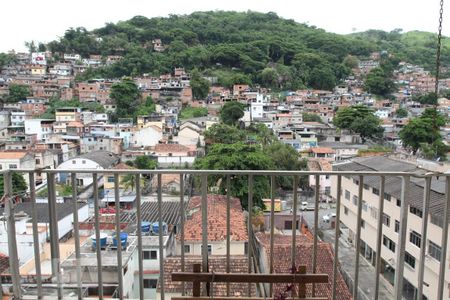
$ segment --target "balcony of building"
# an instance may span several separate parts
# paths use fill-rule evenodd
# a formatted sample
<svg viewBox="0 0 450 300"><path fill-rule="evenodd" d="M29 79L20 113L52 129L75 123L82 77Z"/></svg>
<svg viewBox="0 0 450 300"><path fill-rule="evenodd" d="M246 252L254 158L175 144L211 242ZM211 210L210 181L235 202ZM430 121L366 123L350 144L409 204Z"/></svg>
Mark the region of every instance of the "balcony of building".
<svg viewBox="0 0 450 300"><path fill-rule="evenodd" d="M405 171L378 172L364 171L329 171L151 170L14 170L33 182L37 173L46 173L48 178L47 197L38 198L33 183L25 195L13 190L12 171L0 170L4 180L3 219L0 228L0 256L1 296L11 299L83 299L94 298L141 299L172 299L192 295L193 284L174 281L173 273L192 271L195 264L200 264L206 283L201 284L201 299L233 297L247 299L285 299L303 293L297 286L303 276L311 274L326 280L326 283L307 283L304 291L305 299L422 299L444 299L449 292L450 270L447 259L448 229L449 205L450 177L445 174ZM291 177L294 188L305 178L315 181L311 205L304 206L305 199L298 188L292 189L290 210L285 210L281 201L276 199L276 180L281 177ZM330 177L335 213L321 216L321 175ZM387 215L393 215L385 193L395 185L399 215L395 217L395 237L386 231ZM121 209L120 176L131 175L134 194L132 207ZM270 193L265 212L253 208L258 200L254 196L262 177L269 183ZM104 173L115 178L111 201L101 201ZM243 199L233 198L231 186L238 180L245 180L246 195ZM57 183L61 173L70 174L70 195L62 197L59 193L62 183ZM244 278L250 274L275 274L269 281L248 283ZM354 227L350 228L341 221L350 214L346 201L354 202ZM92 185L78 191L77 177L92 176ZM155 194L142 195L147 178L153 178ZM327 232L335 237L332 241L325 241L321 226L322 222L334 226ZM242 275L235 284L222 281L226 273ZM354 199L347 199L348 185L355 185ZM350 241L360 255L346 255ZM369 185L375 195L371 201L366 194ZM411 252L409 244L414 242L419 247ZM308 220L302 206L311 211ZM369 214L374 215L370 225L366 218ZM371 273L366 270L370 265L375 271ZM369 224L374 232L366 232ZM441 221L437 227L437 212Z"/></svg>

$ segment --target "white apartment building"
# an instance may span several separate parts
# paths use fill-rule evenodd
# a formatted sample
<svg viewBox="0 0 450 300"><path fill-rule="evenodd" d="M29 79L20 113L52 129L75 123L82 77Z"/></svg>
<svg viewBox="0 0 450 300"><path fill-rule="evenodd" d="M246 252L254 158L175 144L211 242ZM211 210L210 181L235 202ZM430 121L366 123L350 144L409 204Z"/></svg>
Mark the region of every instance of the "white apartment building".
<svg viewBox="0 0 450 300"><path fill-rule="evenodd" d="M418 271L420 263L420 246L426 247L426 256L424 276L424 299L437 299L441 244L443 208L445 201L445 179L438 180L433 178L431 189L430 214L426 241L422 240L421 232L423 209L424 180L411 177L410 183L407 187L409 204L407 220L403 291L403 298L408 299L416 299L418 283ZM355 246L356 226L361 226L361 241L360 254L374 265L376 257L377 229L380 178L373 176L364 177L362 204L362 224L357 224L357 213L359 176L342 176L342 198L340 207L341 223L348 227L347 240ZM381 274L393 285L397 257L400 223L401 190L402 182L401 178L387 176L385 184L381 254L382 265ZM425 169L419 169L416 165L383 157L368 157L366 158L356 158L351 161L340 163L333 166L334 170L341 171L401 171L426 173ZM447 266L445 276L444 295L449 295L450 273L450 268ZM337 195L337 176L332 176L331 195L335 200Z"/></svg>

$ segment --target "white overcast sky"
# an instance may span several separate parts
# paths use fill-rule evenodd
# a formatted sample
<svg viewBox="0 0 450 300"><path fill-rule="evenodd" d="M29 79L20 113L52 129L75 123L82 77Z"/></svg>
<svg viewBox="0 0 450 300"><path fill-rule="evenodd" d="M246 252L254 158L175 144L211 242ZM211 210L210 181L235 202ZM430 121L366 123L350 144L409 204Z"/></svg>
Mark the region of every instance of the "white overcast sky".
<svg viewBox="0 0 450 300"><path fill-rule="evenodd" d="M136 15L142 15L147 17L166 16L170 14L188 14L195 11L226 10L267 12L272 11L284 18L293 19L301 23L307 23L329 31L343 34L370 29L380 29L388 31L401 27L404 31L416 30L437 32L439 7L439 0L295 0L174 0L164 1L142 0L77 0L73 1L61 0L0 0L1 13L0 20L0 52L5 52L12 49L25 50L24 42L33 40L43 42L48 42L62 36L68 27L84 27L89 30L103 26L107 22L115 22L129 19ZM450 24L444 21L450 17L450 2L444 9L444 18L443 31L445 35L450 36Z"/></svg>

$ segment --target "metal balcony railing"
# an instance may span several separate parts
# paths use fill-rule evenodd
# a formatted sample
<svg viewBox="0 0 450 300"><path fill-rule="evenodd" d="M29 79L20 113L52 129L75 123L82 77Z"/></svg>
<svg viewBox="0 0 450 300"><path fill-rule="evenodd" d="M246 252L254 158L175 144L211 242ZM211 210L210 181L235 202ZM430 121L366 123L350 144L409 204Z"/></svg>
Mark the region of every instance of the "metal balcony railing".
<svg viewBox="0 0 450 300"><path fill-rule="evenodd" d="M141 177L149 175L157 177L157 209L159 228L163 228L162 212L164 199L162 191L162 174L179 174L180 190L184 191L187 175L200 178L202 241L201 263L203 272L208 272L208 237L207 228L208 214L207 210L208 176L222 176L227 188L226 253L226 271L230 272L230 231L232 225L230 219L230 187L232 178L236 176L247 176L248 186L248 207L253 207L254 180L255 176L265 176L270 178L272 189L270 213L270 253L274 252L275 216L275 179L280 176L289 176L293 178L293 192L292 225L298 220L298 204L300 196L297 187L301 176L313 176L315 183L312 264L312 273L316 273L318 262L318 241L320 189L320 176L330 176L335 178L336 219L332 284L332 299L338 299L336 278L339 271L339 242L342 195L342 178L359 177L358 190L357 215L356 224L361 224L363 201L364 177L379 178L379 197L377 223L376 245L375 288L374 298L378 299L380 284L381 256L385 185L388 178L401 178L401 193L400 220L395 265L394 299L402 299L403 282L404 278L405 248L407 241L407 227L409 208L408 188L411 178L424 180L422 231L422 245L419 256L417 299L422 299L424 284L425 262L425 243L427 239L432 178L438 175L433 173L422 174L403 172L351 172L339 171L321 172L299 171L179 170L13 170L27 177L30 183L28 195L33 207L32 220L35 269L35 283L30 283L20 275L14 209L15 201L12 183L12 171L4 170L0 172L4 179L4 207L8 246L10 278L4 275L0 287L1 296L8 294L15 299L21 299L27 294L24 288L28 290L34 289L34 296L41 299L44 294L44 288L49 287L56 289L59 300L65 297L64 288L71 288L78 299L84 298L82 272L80 262L82 258L77 207L78 203L74 200L73 235L75 243L76 285L66 285L62 278L56 206L56 177L61 173L70 174L73 200L78 198L77 178L90 174L93 179L93 204L95 223L97 285L99 299L103 299L105 290L102 264L105 259L102 255L100 239L99 186L100 178L107 179L103 174L114 175L115 207L120 207L119 175L134 174L136 195L136 218L137 228L135 245L138 252L139 298L144 299L144 275L142 246ZM48 179L49 242L51 251L51 273L44 275L41 266L41 253L39 244L36 202L35 175L45 173ZM448 236L448 222L444 221L442 227L441 253L437 294L439 299L443 299L447 266L446 259ZM185 238L184 226L186 218L186 201L188 197L182 192L179 196L180 220L179 241L181 245L181 272L185 271L186 258L183 250ZM117 289L113 295L121 299L125 297L123 293L124 286L131 283L123 281L124 273L122 262L124 253L121 247L117 247ZM359 299L360 255L356 255L352 289L353 299ZM450 207L449 202L450 175L438 174L445 179L445 198L443 209L443 220L448 220ZM160 299L165 299L164 264L164 255L158 255L160 271L160 280L159 289ZM249 245L247 253L249 265L247 273L254 273L255 269L251 266L259 250ZM121 235L121 212L116 208L114 219L116 237ZM291 262L295 266L297 231L292 229ZM255 238L252 226L252 209L248 211L247 226L249 239ZM356 226L355 241L357 252L361 245L361 226ZM271 298L273 289L271 284L268 291L263 288L258 290L259 296ZM163 253L164 238L162 229L158 231L159 253ZM270 254L268 272L273 273L276 258ZM312 292L313 297L316 290L313 285Z"/></svg>

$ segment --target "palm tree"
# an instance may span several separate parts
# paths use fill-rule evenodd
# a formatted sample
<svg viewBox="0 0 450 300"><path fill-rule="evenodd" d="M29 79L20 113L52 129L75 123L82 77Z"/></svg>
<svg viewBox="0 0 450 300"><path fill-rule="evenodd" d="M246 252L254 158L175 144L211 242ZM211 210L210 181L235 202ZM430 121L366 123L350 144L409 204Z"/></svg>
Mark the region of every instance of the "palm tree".
<svg viewBox="0 0 450 300"><path fill-rule="evenodd" d="M124 189L134 191L136 184L135 174L128 174L124 176L123 176L121 180L121 183L124 185ZM140 180L140 184L142 188L145 184L145 180L141 175Z"/></svg>

